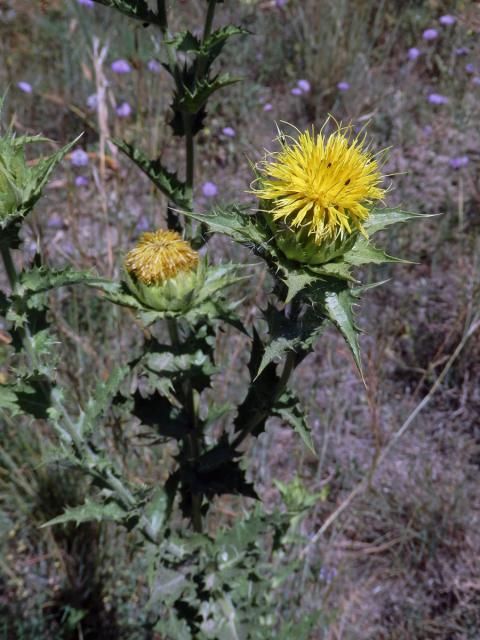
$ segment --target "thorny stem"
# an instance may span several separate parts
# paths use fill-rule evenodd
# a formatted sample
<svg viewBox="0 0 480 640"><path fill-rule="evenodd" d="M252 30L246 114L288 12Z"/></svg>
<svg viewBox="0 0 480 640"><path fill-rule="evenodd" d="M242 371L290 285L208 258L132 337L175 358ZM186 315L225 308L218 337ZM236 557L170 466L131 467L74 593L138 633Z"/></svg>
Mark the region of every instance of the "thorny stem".
<svg viewBox="0 0 480 640"><path fill-rule="evenodd" d="M63 426L59 426L63 436L72 442L78 456L86 462L95 475L98 456L90 445L83 441L79 432L63 403L59 392L54 389L52 393L42 389L46 397L63 420ZM134 496L113 473L110 463L107 468L98 473L115 494L120 503L127 508L135 507L136 503ZM13 291L18 282L18 276L9 247L1 246L0 251L10 285ZM30 330L26 327L19 332L32 370L39 370L38 356L32 348ZM142 514L141 521L141 531L145 538L152 542L156 542L156 538L146 517Z"/></svg>
<svg viewBox="0 0 480 640"><path fill-rule="evenodd" d="M209 0L209 4L206 17L203 35L203 41L205 41L210 35L212 27L215 11L217 0Z"/></svg>
<svg viewBox="0 0 480 640"><path fill-rule="evenodd" d="M186 380L183 387L183 398L186 410L191 422L191 426L185 438L185 445L188 461L194 466L200 455L200 444L199 440L200 436L198 428L198 408L195 403L194 390L190 380ZM192 507L192 522L194 531L201 533L203 528L201 509L202 496L198 492L191 491ZM173 318L167 318L167 325L172 345L177 348L180 344L180 338L177 321Z"/></svg>

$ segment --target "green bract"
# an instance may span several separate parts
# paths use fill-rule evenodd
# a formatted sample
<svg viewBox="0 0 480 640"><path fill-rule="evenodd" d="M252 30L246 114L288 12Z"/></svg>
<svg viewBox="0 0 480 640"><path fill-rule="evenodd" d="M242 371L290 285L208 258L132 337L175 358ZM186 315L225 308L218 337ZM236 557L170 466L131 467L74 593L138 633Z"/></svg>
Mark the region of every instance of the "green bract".
<svg viewBox="0 0 480 640"><path fill-rule="evenodd" d="M196 269L188 271L179 272L175 277L170 278L161 284L149 285L142 282L132 274L125 270L125 281L129 289L138 300L146 306L157 311L182 313L191 308L199 298L205 281L207 266L204 261L200 261Z"/></svg>
<svg viewBox="0 0 480 640"><path fill-rule="evenodd" d="M302 228L297 231L290 228L284 223L280 221L274 221L269 213L265 213L264 216L268 225L272 232L274 241L277 247L284 256L290 260L301 264L318 265L322 265L340 257L352 248L359 236L359 232L355 232L348 236L340 236L333 241L320 243L316 242L313 237L306 228Z"/></svg>

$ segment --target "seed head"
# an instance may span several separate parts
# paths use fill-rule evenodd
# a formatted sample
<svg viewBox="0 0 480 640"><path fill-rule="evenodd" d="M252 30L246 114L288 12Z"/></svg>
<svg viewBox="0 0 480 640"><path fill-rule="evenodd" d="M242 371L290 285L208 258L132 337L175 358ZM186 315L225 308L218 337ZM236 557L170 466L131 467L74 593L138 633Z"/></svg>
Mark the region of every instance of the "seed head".
<svg viewBox="0 0 480 640"><path fill-rule="evenodd" d="M183 240L177 232L165 230L158 230L154 232L143 233L138 240L137 246L128 253L125 259L125 268L141 282L148 285L158 285L182 272L191 271L198 263L198 253L192 249L189 243Z"/></svg>

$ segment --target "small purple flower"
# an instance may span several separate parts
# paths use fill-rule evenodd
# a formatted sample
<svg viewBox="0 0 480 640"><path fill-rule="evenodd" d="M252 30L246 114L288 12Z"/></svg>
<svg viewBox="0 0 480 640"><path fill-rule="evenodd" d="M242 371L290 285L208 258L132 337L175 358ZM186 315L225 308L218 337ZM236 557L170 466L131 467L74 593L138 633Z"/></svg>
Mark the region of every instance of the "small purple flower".
<svg viewBox="0 0 480 640"><path fill-rule="evenodd" d="M475 72L475 68L473 64L471 63L467 63L465 66L465 71L470 74L472 74Z"/></svg>
<svg viewBox="0 0 480 640"><path fill-rule="evenodd" d="M337 88L341 91L346 91L350 89L350 85L349 83L345 81L342 81L337 84Z"/></svg>
<svg viewBox="0 0 480 640"><path fill-rule="evenodd" d="M476 85L480 85L480 76L476 76L472 78L472 83Z"/></svg>
<svg viewBox="0 0 480 640"><path fill-rule="evenodd" d="M434 93L430 93L432 94L429 94L427 99L430 104L437 105L442 105L446 104L450 101L447 97L440 94Z"/></svg>
<svg viewBox="0 0 480 640"><path fill-rule="evenodd" d="M291 90L291 94L294 95L299 96L297 95L302 95L302 90L298 87L296 87Z"/></svg>
<svg viewBox="0 0 480 640"><path fill-rule="evenodd" d="M438 33L435 29L431 28L429 28L423 32L423 39L427 41L431 41L437 38L438 37Z"/></svg>
<svg viewBox="0 0 480 640"><path fill-rule="evenodd" d="M17 83L17 87L23 92L29 94L31 94L33 89L32 88L31 84L28 84L30 83L23 81L21 81Z"/></svg>
<svg viewBox="0 0 480 640"><path fill-rule="evenodd" d="M130 73L132 69L130 65L126 60L122 59L118 59L111 64L111 68L114 73L120 74L122 75Z"/></svg>
<svg viewBox="0 0 480 640"><path fill-rule="evenodd" d="M53 229L57 229L62 228L64 223L62 217L58 214L54 214L48 219L47 223L47 227Z"/></svg>
<svg viewBox="0 0 480 640"><path fill-rule="evenodd" d="M142 216L138 221L135 227L135 231L138 232L143 232L147 231L151 227L150 226L149 222L145 216Z"/></svg>
<svg viewBox="0 0 480 640"><path fill-rule="evenodd" d="M275 1L276 7L280 8L284 7L287 4L288 0L277 0Z"/></svg>
<svg viewBox="0 0 480 640"><path fill-rule="evenodd" d="M463 56L468 55L469 51L468 47L460 47L455 49L455 55L458 56Z"/></svg>
<svg viewBox="0 0 480 640"><path fill-rule="evenodd" d="M208 181L202 185L202 192L205 197L215 197L218 193L218 189L216 185L212 182Z"/></svg>
<svg viewBox="0 0 480 640"><path fill-rule="evenodd" d="M88 165L89 159L88 154L84 150L79 148L71 153L70 160L72 165L78 167L83 167Z"/></svg>
<svg viewBox="0 0 480 640"><path fill-rule="evenodd" d="M231 127L227 126L222 129L222 132L226 137L233 138L237 135L236 134L235 130Z"/></svg>
<svg viewBox="0 0 480 640"><path fill-rule="evenodd" d="M427 136L427 137L431 135L433 131L433 127L430 125L425 125L422 130L425 136Z"/></svg>
<svg viewBox="0 0 480 640"><path fill-rule="evenodd" d="M93 7L94 5L94 4L93 0L77 0L78 2L78 4L89 7Z"/></svg>
<svg viewBox="0 0 480 640"><path fill-rule="evenodd" d="M84 187L88 186L88 180L86 177L82 176L77 176L75 179L75 186L78 187Z"/></svg>
<svg viewBox="0 0 480 640"><path fill-rule="evenodd" d="M309 81L305 79L302 79L297 82L297 86L299 87L301 91L305 93L309 93L311 90L311 85Z"/></svg>
<svg viewBox="0 0 480 640"><path fill-rule="evenodd" d="M154 73L159 73L161 70L161 65L157 60L153 59L152 59L148 62L147 66L150 71Z"/></svg>
<svg viewBox="0 0 480 640"><path fill-rule="evenodd" d="M272 111L273 107L274 106L270 103L266 103L263 107L263 111L268 112Z"/></svg>
<svg viewBox="0 0 480 640"><path fill-rule="evenodd" d="M122 102L116 109L116 113L118 117L123 118L129 117L131 115L132 111L131 107L128 102Z"/></svg>
<svg viewBox="0 0 480 640"><path fill-rule="evenodd" d="M456 20L456 17L452 15L448 14L447 14L440 17L439 20L440 23L445 26L449 26L455 24Z"/></svg>
<svg viewBox="0 0 480 640"><path fill-rule="evenodd" d="M459 169L468 165L469 161L469 160L468 156L465 155L461 156L455 157L450 160L450 166L454 169Z"/></svg>
<svg viewBox="0 0 480 640"><path fill-rule="evenodd" d="M409 49L407 54L408 58L408 59L413 61L417 59L421 54L421 52L418 48L414 47L413 47Z"/></svg>
<svg viewBox="0 0 480 640"><path fill-rule="evenodd" d="M95 93L88 96L86 102L87 106L90 110L94 110L97 108L98 104L98 97L96 93Z"/></svg>

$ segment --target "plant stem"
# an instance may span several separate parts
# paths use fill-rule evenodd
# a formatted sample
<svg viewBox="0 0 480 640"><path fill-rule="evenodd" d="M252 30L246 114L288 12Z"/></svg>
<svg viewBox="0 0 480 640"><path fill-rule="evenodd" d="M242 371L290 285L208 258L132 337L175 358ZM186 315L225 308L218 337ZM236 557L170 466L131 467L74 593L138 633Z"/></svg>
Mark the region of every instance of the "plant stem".
<svg viewBox="0 0 480 640"><path fill-rule="evenodd" d="M206 18L204 27L203 38L204 43L209 36L211 32L215 11L217 0L209 0L209 4Z"/></svg>
<svg viewBox="0 0 480 640"><path fill-rule="evenodd" d="M184 443L188 461L193 467L200 456L200 446L198 426L198 410L195 402L194 391L190 380L188 379L183 383L182 393L184 406L191 423L190 428L185 438ZM202 498L201 494L191 491L192 507L192 524L195 532L202 532L203 527L201 509ZM177 322L175 318L167 318L167 325L172 345L175 347L180 347L180 337Z"/></svg>
<svg viewBox="0 0 480 640"><path fill-rule="evenodd" d="M286 387L291 374L293 371L297 363L297 354L291 350L287 355L284 367L281 375L275 387L269 408L273 407L283 393ZM245 439L250 433L252 433L261 421L270 416L270 411L267 409L256 414L251 418L233 441L231 445L233 449L236 449Z"/></svg>
<svg viewBox="0 0 480 640"><path fill-rule="evenodd" d="M1 246L1 252L2 258L5 268L9 283L12 289L13 290L17 283L18 279L16 270L9 248L5 246Z"/></svg>

